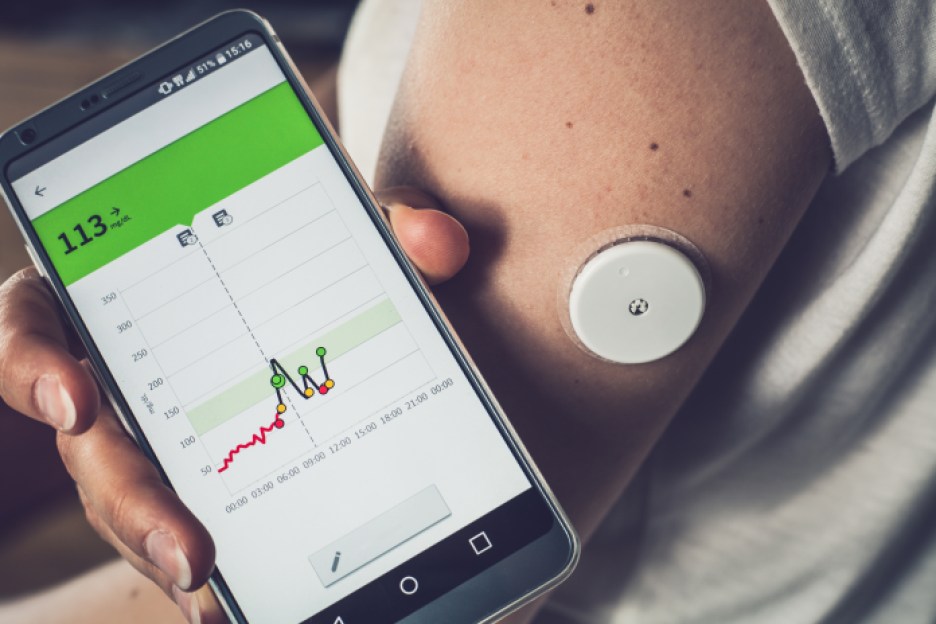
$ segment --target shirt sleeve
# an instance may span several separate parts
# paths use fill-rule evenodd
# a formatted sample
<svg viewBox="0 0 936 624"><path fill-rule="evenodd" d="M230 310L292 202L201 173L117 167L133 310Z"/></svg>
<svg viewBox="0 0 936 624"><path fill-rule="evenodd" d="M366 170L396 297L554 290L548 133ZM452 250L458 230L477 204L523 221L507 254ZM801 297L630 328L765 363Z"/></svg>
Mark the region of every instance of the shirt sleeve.
<svg viewBox="0 0 936 624"><path fill-rule="evenodd" d="M886 140L900 122L931 99L936 91L936 4L931 0L768 0L795 54L826 125L834 154L836 172L841 172L868 150Z"/></svg>

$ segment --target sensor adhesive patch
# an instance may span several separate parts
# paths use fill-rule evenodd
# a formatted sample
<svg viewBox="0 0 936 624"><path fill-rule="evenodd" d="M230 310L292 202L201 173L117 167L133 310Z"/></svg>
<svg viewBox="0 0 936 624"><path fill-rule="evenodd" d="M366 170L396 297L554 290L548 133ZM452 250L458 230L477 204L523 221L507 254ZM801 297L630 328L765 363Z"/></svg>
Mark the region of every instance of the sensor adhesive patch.
<svg viewBox="0 0 936 624"><path fill-rule="evenodd" d="M568 307L563 319L566 330L576 343L590 353L608 361L625 364L645 363L663 358L681 347L693 334L701 321L706 303L707 265L699 250L683 237L674 232L653 226L628 226L606 232L591 241L591 250L586 260L564 283L565 297Z"/></svg>

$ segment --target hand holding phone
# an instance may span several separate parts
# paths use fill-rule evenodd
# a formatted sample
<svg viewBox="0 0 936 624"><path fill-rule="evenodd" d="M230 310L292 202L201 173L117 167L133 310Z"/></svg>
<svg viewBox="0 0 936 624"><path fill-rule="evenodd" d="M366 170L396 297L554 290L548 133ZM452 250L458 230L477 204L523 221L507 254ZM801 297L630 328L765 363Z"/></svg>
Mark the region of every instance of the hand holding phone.
<svg viewBox="0 0 936 624"><path fill-rule="evenodd" d="M1 183L37 269L65 310L115 414L154 467L136 461L114 418L103 417L84 435L61 446L76 480L96 487L83 492L93 520L133 562L180 596L207 579L228 616L235 621L292 624L490 621L538 595L570 573L579 548L571 527L390 230L378 201L360 178L267 23L250 13L235 10L201 25L0 137ZM52 346L13 392L15 406L44 412L66 429L81 430L94 398L71 399L89 381L77 364L57 354L66 376L52 373L57 351ZM411 254L439 277L458 269L468 250L464 232L444 215L390 211ZM441 245L416 233L418 222L428 221L460 242ZM39 395L23 395L31 377L39 380ZM162 515L136 515L154 502Z"/></svg>
<svg viewBox="0 0 936 624"><path fill-rule="evenodd" d="M77 343L70 328L63 324L57 304L38 272L32 268L23 270L0 286L0 361L17 365L0 367L0 394L11 407L60 431L59 444L62 458L77 484L86 515L99 534L139 571L151 579L189 615L194 607L203 623L228 621L211 591L188 592L204 585L214 565L214 546L206 530L171 490L164 486L154 466L127 437L109 406L101 407L99 387L83 361L83 350L69 347ZM389 221L405 253L431 284L442 283L454 275L467 259L469 241L462 225L438 209L434 199L414 188L395 188L376 193L381 204L387 208ZM179 566L171 552L146 553L146 536L155 531L167 531L185 554L191 580L184 592L177 589ZM133 494L134 502L128 505L128 492ZM71 422L64 428L63 417Z"/></svg>

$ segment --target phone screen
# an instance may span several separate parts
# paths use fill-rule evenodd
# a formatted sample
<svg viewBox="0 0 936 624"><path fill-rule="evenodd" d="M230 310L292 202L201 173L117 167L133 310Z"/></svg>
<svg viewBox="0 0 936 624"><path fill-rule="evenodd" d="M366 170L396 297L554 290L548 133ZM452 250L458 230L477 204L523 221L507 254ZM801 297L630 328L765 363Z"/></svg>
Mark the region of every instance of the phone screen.
<svg viewBox="0 0 936 624"><path fill-rule="evenodd" d="M210 531L216 543L219 576L247 620L269 622L333 621L343 599L387 601L369 622L405 615L550 530L551 516L471 378L415 289L262 37L249 33L146 88L124 108L121 117L38 166L21 162L12 186L43 248L141 436L176 491Z"/></svg>

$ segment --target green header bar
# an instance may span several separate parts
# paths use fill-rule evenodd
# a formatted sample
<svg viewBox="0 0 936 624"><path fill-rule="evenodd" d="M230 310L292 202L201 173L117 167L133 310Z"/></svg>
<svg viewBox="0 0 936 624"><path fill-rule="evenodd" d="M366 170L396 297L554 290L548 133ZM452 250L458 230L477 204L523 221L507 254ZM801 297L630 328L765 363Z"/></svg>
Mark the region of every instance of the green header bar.
<svg viewBox="0 0 936 624"><path fill-rule="evenodd" d="M196 214L321 145L323 141L289 84L284 82L221 116L42 215L33 222L37 233L65 285L69 285L160 234L178 226L190 226Z"/></svg>

